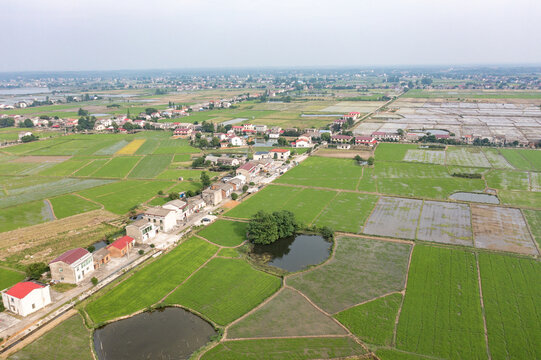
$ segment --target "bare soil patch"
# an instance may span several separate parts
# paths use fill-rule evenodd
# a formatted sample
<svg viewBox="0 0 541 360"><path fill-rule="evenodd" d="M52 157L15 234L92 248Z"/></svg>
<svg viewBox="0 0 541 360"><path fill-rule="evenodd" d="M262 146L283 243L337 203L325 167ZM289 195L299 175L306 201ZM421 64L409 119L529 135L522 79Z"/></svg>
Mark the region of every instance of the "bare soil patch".
<svg viewBox="0 0 541 360"><path fill-rule="evenodd" d="M222 206L225 210L229 210L235 207L241 203L239 201L231 200L230 200Z"/></svg>
<svg viewBox="0 0 541 360"><path fill-rule="evenodd" d="M537 255L538 251L531 237L523 216L520 210L516 209L482 205L471 205L474 240L475 247L493 250L505 251L531 255Z"/></svg>

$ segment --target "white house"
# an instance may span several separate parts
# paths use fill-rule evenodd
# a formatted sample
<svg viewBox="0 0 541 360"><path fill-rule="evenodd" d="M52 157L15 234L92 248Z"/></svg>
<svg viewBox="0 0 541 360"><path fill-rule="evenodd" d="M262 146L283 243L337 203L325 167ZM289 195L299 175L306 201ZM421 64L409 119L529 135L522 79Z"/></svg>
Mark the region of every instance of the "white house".
<svg viewBox="0 0 541 360"><path fill-rule="evenodd" d="M271 158L275 158L278 160L286 160L289 158L290 154L290 150L285 149L281 149L275 148L270 151L271 157Z"/></svg>
<svg viewBox="0 0 541 360"><path fill-rule="evenodd" d="M259 151L253 154L253 160L256 160L267 159L271 158L271 156L269 152L267 151Z"/></svg>
<svg viewBox="0 0 541 360"><path fill-rule="evenodd" d="M5 308L12 312L21 316L26 316L46 306L51 303L50 290L48 285L43 285L29 281L21 282L16 284L8 290L2 293L2 300Z"/></svg>
<svg viewBox="0 0 541 360"><path fill-rule="evenodd" d="M229 141L232 146L240 146L244 145L244 140L241 138L237 136L232 136L234 137L230 137Z"/></svg>
<svg viewBox="0 0 541 360"><path fill-rule="evenodd" d="M165 209L169 209L175 211L177 218L177 220L182 220L186 218L188 214L187 203L181 200L176 199L168 202L162 206Z"/></svg>
<svg viewBox="0 0 541 360"><path fill-rule="evenodd" d="M149 240L155 237L157 233L157 228L151 223L144 219L140 219L126 226L126 235L131 237L135 239L138 243L144 243Z"/></svg>
<svg viewBox="0 0 541 360"><path fill-rule="evenodd" d="M143 219L154 224L157 228L161 231L167 232L173 229L176 225L176 212L173 210L160 207L154 207L145 211L143 215Z"/></svg>
<svg viewBox="0 0 541 360"><path fill-rule="evenodd" d="M94 271L93 260L92 254L85 249L81 248L77 248L67 251L49 263L49 265L51 272L51 276L54 281L76 284L80 282L89 274Z"/></svg>

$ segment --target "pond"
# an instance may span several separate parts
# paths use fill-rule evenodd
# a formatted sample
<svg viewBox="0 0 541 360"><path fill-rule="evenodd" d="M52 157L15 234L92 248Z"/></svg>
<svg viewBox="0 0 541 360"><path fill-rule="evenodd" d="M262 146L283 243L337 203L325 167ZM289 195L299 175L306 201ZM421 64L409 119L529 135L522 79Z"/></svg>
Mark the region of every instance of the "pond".
<svg viewBox="0 0 541 360"><path fill-rule="evenodd" d="M248 120L248 118L236 118L234 119L225 121L220 124L225 126L228 125L234 125L234 124L242 122Z"/></svg>
<svg viewBox="0 0 541 360"><path fill-rule="evenodd" d="M495 204L499 204L500 202L497 196L489 194L481 193L461 192L457 192L450 195L449 198L455 200L479 203Z"/></svg>
<svg viewBox="0 0 541 360"><path fill-rule="evenodd" d="M297 235L297 236L281 239L272 244L266 245L255 245L252 251L252 255L269 265L291 272L299 271L307 268L307 267L321 263L329 257L331 250L332 242L325 240L322 236L316 235Z"/></svg>
<svg viewBox="0 0 541 360"><path fill-rule="evenodd" d="M189 359L193 353L210 341L211 337L217 333L209 323L197 316L181 308L169 307L158 311L142 313L129 318L108 324L94 332L94 347L99 360L142 359Z"/></svg>
<svg viewBox="0 0 541 360"><path fill-rule="evenodd" d="M92 244L92 246L94 246L95 251L96 251L107 246L108 244L107 242L102 240L103 241L99 241Z"/></svg>

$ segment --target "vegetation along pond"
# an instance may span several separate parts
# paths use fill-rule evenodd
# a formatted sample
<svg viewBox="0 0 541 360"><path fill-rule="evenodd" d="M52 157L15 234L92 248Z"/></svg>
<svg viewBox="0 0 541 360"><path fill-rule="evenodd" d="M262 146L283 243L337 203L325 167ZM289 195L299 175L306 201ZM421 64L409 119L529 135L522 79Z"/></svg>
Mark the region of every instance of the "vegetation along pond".
<svg viewBox="0 0 541 360"><path fill-rule="evenodd" d="M168 307L164 309L139 314L129 318L108 324L94 332L94 347L99 360L136 359L187 359L197 350L209 342L212 336L216 335L216 331L209 323L197 316L181 308Z"/></svg>
<svg viewBox="0 0 541 360"><path fill-rule="evenodd" d="M305 269L309 266L319 264L328 258L331 252L332 242L325 240L322 236L316 235L297 235L297 236L280 239L273 243L268 245L254 245L252 253L255 257L259 258L267 264L291 272L299 271Z"/></svg>

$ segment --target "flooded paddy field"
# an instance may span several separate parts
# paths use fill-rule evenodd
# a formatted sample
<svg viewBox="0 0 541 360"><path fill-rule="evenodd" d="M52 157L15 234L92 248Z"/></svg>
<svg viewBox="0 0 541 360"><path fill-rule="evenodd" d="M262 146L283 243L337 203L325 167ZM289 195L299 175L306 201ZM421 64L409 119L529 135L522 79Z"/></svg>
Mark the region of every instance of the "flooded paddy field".
<svg viewBox="0 0 541 360"><path fill-rule="evenodd" d="M482 205L472 205L471 207L474 238L475 247L493 250L506 251L531 255L537 255L538 251L531 237L525 220L520 210L516 209Z"/></svg>
<svg viewBox="0 0 541 360"><path fill-rule="evenodd" d="M411 239L415 239L416 230L422 204L422 200L399 198L381 197L372 213L368 219L364 229L364 233L374 235Z"/></svg>
<svg viewBox="0 0 541 360"><path fill-rule="evenodd" d="M469 205L462 204L430 201L424 201L417 232L417 239L459 245L473 246L470 213Z"/></svg>

